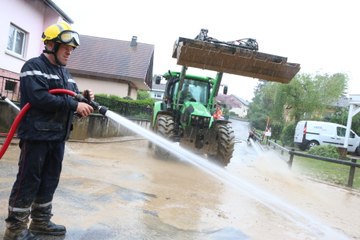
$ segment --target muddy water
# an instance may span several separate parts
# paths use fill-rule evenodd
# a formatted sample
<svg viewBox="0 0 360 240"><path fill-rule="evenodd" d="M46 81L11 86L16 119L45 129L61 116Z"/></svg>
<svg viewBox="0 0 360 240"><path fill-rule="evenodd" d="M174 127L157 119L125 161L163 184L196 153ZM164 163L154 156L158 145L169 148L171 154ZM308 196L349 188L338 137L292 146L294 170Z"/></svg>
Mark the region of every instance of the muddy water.
<svg viewBox="0 0 360 240"><path fill-rule="evenodd" d="M282 219L276 211L270 211L262 206L255 206L251 200L247 199L240 201L245 205L246 213L255 213L251 216L252 221L244 220L240 225L246 224L251 228L245 232L254 232L253 238L260 239L262 234L268 234L276 239L281 239L281 230L288 232L290 239L360 239L360 212L356 210L360 202L360 195L358 191L354 191L328 185L312 181L303 177L298 173L290 172L285 164L275 156L268 152L259 156L256 161L246 166L234 163L230 171L240 175L256 186L269 192L277 198L290 206L290 212L294 212L300 226L293 227L287 219ZM240 197L230 190L228 196L233 196L230 201L237 201L235 196ZM309 221L309 225L302 225L302 217ZM259 224L265 226L259 232ZM309 236L306 232L314 233L315 236ZM274 225L271 224L266 221L271 221ZM230 213L231 208L227 209ZM318 234L315 232L319 230Z"/></svg>
<svg viewBox="0 0 360 240"><path fill-rule="evenodd" d="M270 193L269 198L275 197L294 207L293 211L299 211L314 222L319 231L301 225L302 221L291 221L274 209L231 186L222 182L190 164L174 159L163 160L155 159L152 152L148 149L146 140L98 144L68 143L61 181L54 200L54 221L65 224L68 232L65 239L336 239L340 236L346 239L360 239L360 211L356 211L360 205L360 196L358 192L314 182L304 178L298 173L291 172L281 160L270 152L254 153L254 149L243 142L238 143L232 162L227 168L229 172L245 180L257 189L265 190ZM0 235L4 227L3 219L6 215L7 197L16 173L17 147L11 146L0 163L1 180L0 198L1 210Z"/></svg>
<svg viewBox="0 0 360 240"><path fill-rule="evenodd" d="M71 176L82 173L85 181L80 181L82 188L75 184L73 191L91 196L89 202L82 198L79 204L87 203L93 211L87 214L92 215L97 212L93 217L86 217L81 223L76 220L79 229L92 229L96 226L106 223L111 228L126 229L134 232L135 236L146 236L150 239L166 239L174 234L177 239L241 239L263 239L264 235L272 239L343 239L359 237L359 223L353 219L360 219L358 211L353 211L360 205L358 193L309 181L289 171L284 163L270 153L259 155L245 164L241 161L234 160L227 170L248 181L261 189L265 189L294 207L294 210L306 215L319 228L319 232L287 219L283 215L232 187L225 184L189 164L175 160L161 160L153 158L152 152L146 148L147 141L85 146L81 144L69 144L69 163L67 174L63 176L65 187L71 185L74 180ZM83 160L78 157L70 157L77 155L83 156ZM113 222L122 221L118 225Z"/></svg>

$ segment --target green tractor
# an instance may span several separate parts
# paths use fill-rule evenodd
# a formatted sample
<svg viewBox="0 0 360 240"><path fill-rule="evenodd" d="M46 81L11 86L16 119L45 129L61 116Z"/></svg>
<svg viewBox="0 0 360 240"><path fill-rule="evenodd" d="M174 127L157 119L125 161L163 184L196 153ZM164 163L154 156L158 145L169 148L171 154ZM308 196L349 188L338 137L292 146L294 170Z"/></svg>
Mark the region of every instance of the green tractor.
<svg viewBox="0 0 360 240"><path fill-rule="evenodd" d="M163 78L167 80L165 95L162 101L154 104L151 126L153 131L164 137L196 152L204 154L221 166L227 166L232 158L234 147L234 132L231 126L231 122L222 118L215 117L216 97L221 89L225 95L227 91L227 87L221 84L223 73L227 73L282 83L289 83L300 69L300 64L287 62L287 58L275 55L259 52L256 40L250 38L224 42L207 36L207 29L202 29L195 39L180 38L175 42L172 57L177 59L177 64L182 66L181 72L174 72L170 71L164 74ZM200 68L217 72L215 78L198 76L187 74L188 67ZM155 146L155 154L162 157L168 155L167 151L160 146ZM161 77L157 77L155 83L160 84Z"/></svg>
<svg viewBox="0 0 360 240"><path fill-rule="evenodd" d="M182 147L195 150L199 153L205 154L216 163L222 166L226 166L229 163L233 153L235 140L234 132L229 121L222 119L216 119L213 115L217 106L215 98L221 86L222 73L218 73L215 78L197 76L186 74L187 67L183 66L181 72L173 72L169 71L162 77L167 80L164 99L162 102L157 102L154 104L152 120L152 128L155 132L164 137L175 142L179 142ZM167 155L167 151L159 146L155 146L155 154L162 157ZM224 95L227 91L227 86L222 87ZM156 83L160 84L160 76L156 79Z"/></svg>

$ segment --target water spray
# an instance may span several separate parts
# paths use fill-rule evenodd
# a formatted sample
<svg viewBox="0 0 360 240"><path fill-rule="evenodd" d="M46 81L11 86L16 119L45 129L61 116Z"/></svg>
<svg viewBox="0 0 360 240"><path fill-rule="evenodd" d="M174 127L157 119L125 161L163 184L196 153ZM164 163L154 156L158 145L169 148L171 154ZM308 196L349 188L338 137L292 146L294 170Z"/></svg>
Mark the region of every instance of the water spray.
<svg viewBox="0 0 360 240"><path fill-rule="evenodd" d="M332 239L343 240L348 239L344 234L323 224L305 213L267 192L257 188L244 180L232 174L224 169L193 153L164 138L153 132L148 130L118 114L112 111L107 111L105 115L117 123L138 134L157 145L167 150L180 159L193 165L199 168L203 171L215 177L221 181L233 187L240 192L255 200L299 226L305 229L318 239Z"/></svg>
<svg viewBox="0 0 360 240"><path fill-rule="evenodd" d="M6 97L7 96L2 96L0 93L0 99L1 99L5 101L15 109L18 111L20 111L20 108Z"/></svg>
<svg viewBox="0 0 360 240"><path fill-rule="evenodd" d="M19 124L24 116L31 107L30 103L25 104L23 108L21 110L13 103L9 100L8 101L13 107L15 106L19 111L19 112L10 128L9 132L0 151L0 159L2 158L6 151L14 135ZM67 89L51 89L48 93L55 94L66 94L71 96L75 98L77 101L86 103L93 107L93 109L98 111L100 114L105 115L107 111L107 108L99 105L97 102L91 100L89 95L87 91L87 96L83 96L72 91ZM6 97L1 96L1 98L5 100L6 101Z"/></svg>

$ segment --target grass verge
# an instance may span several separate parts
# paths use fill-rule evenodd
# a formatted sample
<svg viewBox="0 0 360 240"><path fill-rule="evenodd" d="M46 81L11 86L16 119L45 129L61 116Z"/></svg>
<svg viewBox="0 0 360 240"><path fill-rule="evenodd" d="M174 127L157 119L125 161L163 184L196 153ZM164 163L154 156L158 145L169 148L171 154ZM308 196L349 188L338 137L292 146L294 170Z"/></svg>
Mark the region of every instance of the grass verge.
<svg viewBox="0 0 360 240"><path fill-rule="evenodd" d="M350 170L350 166L347 166L339 164L327 162L315 159L306 158L297 156L295 156L292 167L294 171L299 171L303 174L311 178L317 179L339 185L346 186L348 185L349 174ZM353 182L353 189L360 189L360 168L355 168L355 176Z"/></svg>

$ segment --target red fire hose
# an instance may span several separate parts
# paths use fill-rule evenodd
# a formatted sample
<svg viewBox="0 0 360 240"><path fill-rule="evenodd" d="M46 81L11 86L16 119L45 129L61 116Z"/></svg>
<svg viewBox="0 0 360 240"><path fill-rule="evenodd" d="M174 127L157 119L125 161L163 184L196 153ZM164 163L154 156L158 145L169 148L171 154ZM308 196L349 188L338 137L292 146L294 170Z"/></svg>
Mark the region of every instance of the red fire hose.
<svg viewBox="0 0 360 240"><path fill-rule="evenodd" d="M0 159L2 158L8 147L12 139L21 120L29 109L30 109L31 105L28 103L24 105L24 106L20 111L16 117L11 127L3 145L0 151ZM74 92L66 89L53 89L49 91L52 94L66 94L72 96L74 96L78 95Z"/></svg>

